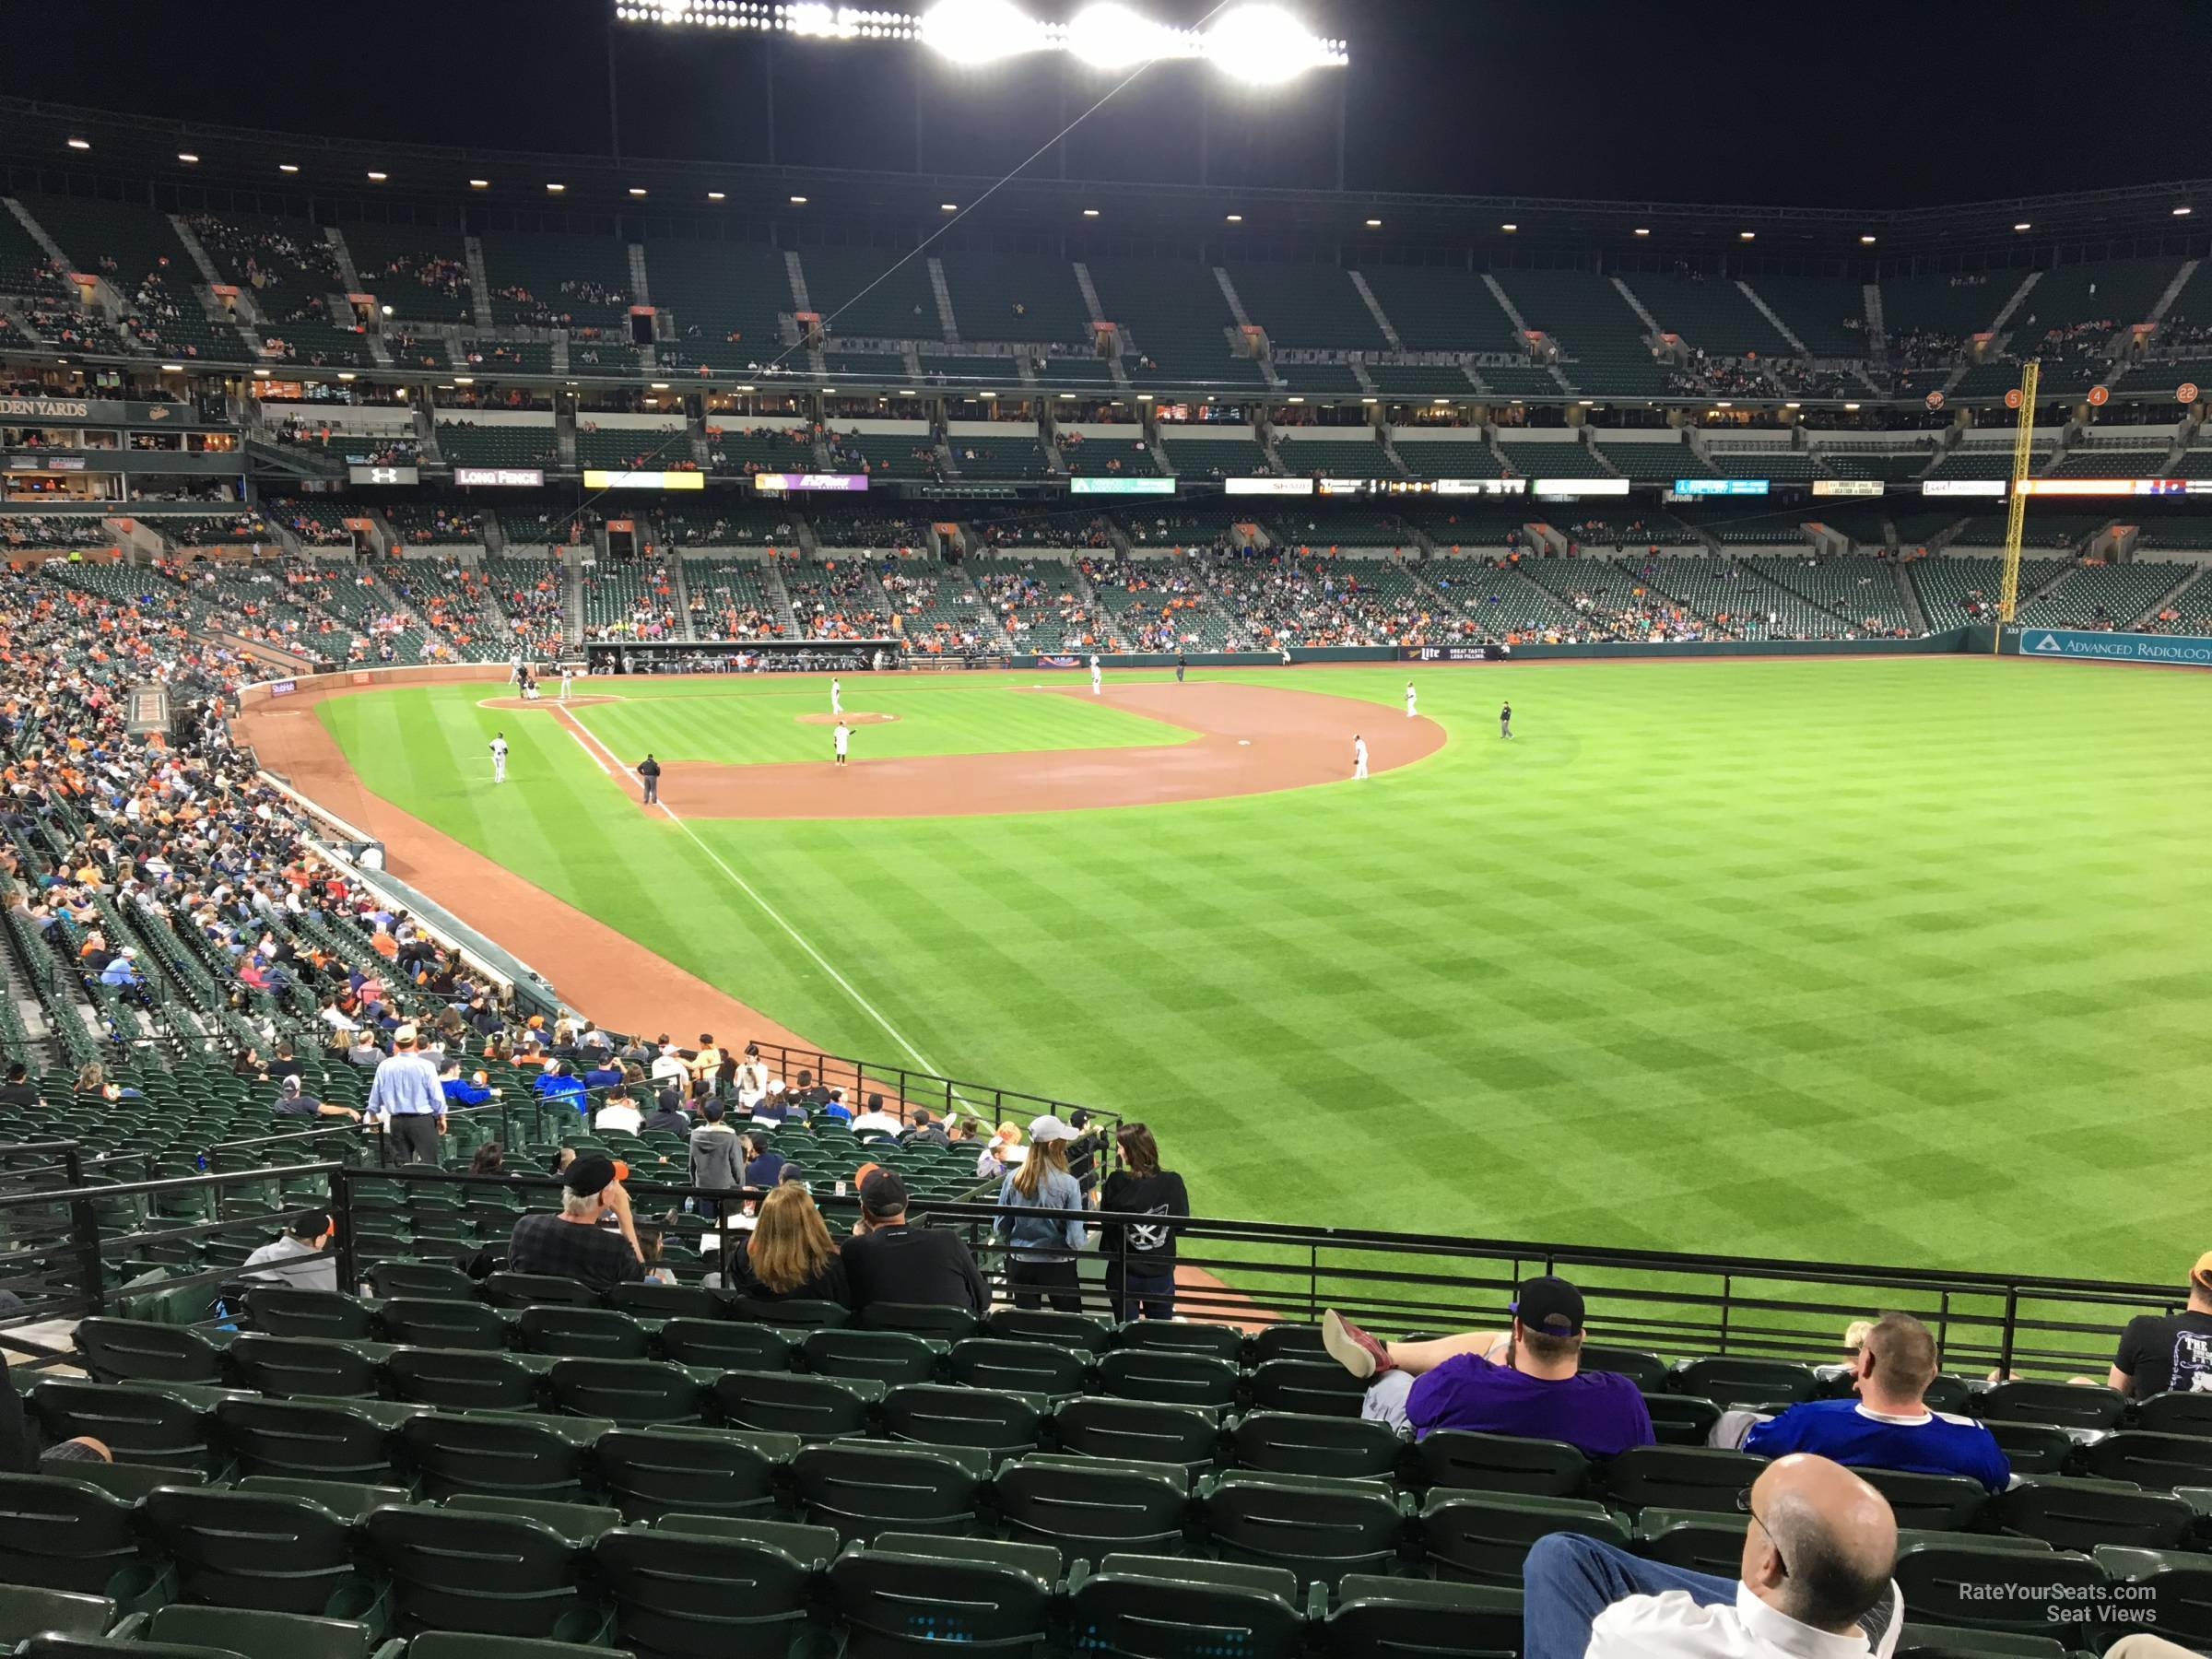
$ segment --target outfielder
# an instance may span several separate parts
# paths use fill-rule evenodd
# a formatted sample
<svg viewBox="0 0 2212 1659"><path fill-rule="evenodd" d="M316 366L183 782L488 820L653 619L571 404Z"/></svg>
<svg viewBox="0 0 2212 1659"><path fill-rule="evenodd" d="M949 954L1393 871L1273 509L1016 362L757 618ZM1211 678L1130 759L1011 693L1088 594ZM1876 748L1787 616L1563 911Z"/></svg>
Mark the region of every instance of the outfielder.
<svg viewBox="0 0 2212 1659"><path fill-rule="evenodd" d="M1501 739L1511 739L1513 735L1511 728L1512 713L1510 700L1502 703L1500 716Z"/></svg>
<svg viewBox="0 0 2212 1659"><path fill-rule="evenodd" d="M496 735L488 746L492 759L494 783L503 783L506 773L508 745L502 732Z"/></svg>
<svg viewBox="0 0 2212 1659"><path fill-rule="evenodd" d="M1406 712L1408 718L1417 718L1417 690L1413 682L1407 681L1405 690Z"/></svg>
<svg viewBox="0 0 2212 1659"><path fill-rule="evenodd" d="M1089 655L1089 671L1094 695L1102 695L1102 671L1098 654L1094 653Z"/></svg>
<svg viewBox="0 0 2212 1659"><path fill-rule="evenodd" d="M841 679L833 677L830 688L831 712L835 715L841 717L843 712L841 704Z"/></svg>
<svg viewBox="0 0 2212 1659"><path fill-rule="evenodd" d="M848 765L849 730L841 718L835 728L833 735L834 756L833 764L841 768Z"/></svg>
<svg viewBox="0 0 2212 1659"><path fill-rule="evenodd" d="M1356 735L1354 741L1354 758L1352 776L1354 780L1363 780L1369 777L1369 753L1363 736Z"/></svg>

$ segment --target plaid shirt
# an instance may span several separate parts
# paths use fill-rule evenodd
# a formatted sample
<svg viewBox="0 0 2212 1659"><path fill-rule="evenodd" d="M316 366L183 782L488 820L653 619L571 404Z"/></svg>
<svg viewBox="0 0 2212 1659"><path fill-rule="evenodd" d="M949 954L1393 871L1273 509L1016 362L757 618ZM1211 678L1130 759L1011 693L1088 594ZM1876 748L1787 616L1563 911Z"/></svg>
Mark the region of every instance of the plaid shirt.
<svg viewBox="0 0 2212 1659"><path fill-rule="evenodd" d="M626 1240L618 1232L602 1227L568 1221L552 1213L524 1216L513 1227L506 1266L509 1271L547 1275L573 1279L603 1293L618 1284L642 1280L645 1269Z"/></svg>

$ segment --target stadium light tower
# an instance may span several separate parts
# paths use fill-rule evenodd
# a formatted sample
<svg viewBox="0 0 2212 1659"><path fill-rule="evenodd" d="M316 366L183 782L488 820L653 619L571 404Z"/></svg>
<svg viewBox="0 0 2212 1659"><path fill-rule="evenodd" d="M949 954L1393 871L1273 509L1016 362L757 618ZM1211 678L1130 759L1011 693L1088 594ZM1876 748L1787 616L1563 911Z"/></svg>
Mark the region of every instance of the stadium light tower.
<svg viewBox="0 0 2212 1659"><path fill-rule="evenodd" d="M812 0L614 0L618 22L658 27L782 33L808 39L905 41L924 46L953 63L973 66L1033 53L1062 53L1101 72L1132 69L1146 63L1176 60L1204 61L1229 78L1258 86L1281 85L1314 69L1345 67L1349 62L1344 41L1319 37L1288 9L1267 0L1246 0L1230 6L1200 29L1184 29L1147 18L1120 0L1094 0L1063 22L1033 18L1018 0L937 0L913 11Z"/></svg>

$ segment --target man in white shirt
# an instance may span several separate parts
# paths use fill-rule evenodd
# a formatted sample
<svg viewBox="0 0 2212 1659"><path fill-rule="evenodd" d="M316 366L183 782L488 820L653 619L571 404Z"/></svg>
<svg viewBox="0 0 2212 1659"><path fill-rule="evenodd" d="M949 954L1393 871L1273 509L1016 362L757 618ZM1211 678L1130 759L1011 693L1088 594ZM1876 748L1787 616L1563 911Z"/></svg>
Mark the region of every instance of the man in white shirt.
<svg viewBox="0 0 2212 1659"><path fill-rule="evenodd" d="M835 716L841 716L843 712L841 701L841 679L833 676L830 689L831 713Z"/></svg>
<svg viewBox="0 0 2212 1659"><path fill-rule="evenodd" d="M508 746L502 733L497 734L488 746L492 759L494 783L503 783L505 778L508 749Z"/></svg>
<svg viewBox="0 0 2212 1659"><path fill-rule="evenodd" d="M649 1070L650 1080L657 1087L669 1083L688 1088L690 1077L690 1069L671 1042L663 1042Z"/></svg>
<svg viewBox="0 0 2212 1659"><path fill-rule="evenodd" d="M904 1132L905 1124L897 1113L886 1111L882 1096L871 1093L866 1099L866 1111L855 1117L848 1127L857 1135L872 1133L886 1134L896 1136Z"/></svg>
<svg viewBox="0 0 2212 1659"><path fill-rule="evenodd" d="M1524 1659L1889 1659L1900 1636L1902 1594L1891 1578L1898 1532L1888 1503L1876 1488L1828 1458L1800 1453L1773 1461L1737 1502L1749 1516L1738 1581L1664 1566L1577 1534L1557 1533L1538 1540L1524 1563Z"/></svg>
<svg viewBox="0 0 2212 1659"><path fill-rule="evenodd" d="M1356 735L1353 747L1354 760L1352 775L1355 780L1363 780L1369 776L1369 762L1368 748L1363 736Z"/></svg>
<svg viewBox="0 0 2212 1659"><path fill-rule="evenodd" d="M626 1092L610 1095L593 1119L594 1129L602 1132L611 1130L634 1135L641 1132L642 1115L633 1100Z"/></svg>

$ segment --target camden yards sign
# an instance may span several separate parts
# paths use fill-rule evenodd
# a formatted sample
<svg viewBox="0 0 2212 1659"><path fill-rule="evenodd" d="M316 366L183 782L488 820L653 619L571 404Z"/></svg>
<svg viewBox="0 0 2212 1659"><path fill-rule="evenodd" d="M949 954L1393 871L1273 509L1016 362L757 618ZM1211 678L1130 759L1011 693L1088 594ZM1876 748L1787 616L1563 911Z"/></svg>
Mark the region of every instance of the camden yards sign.
<svg viewBox="0 0 2212 1659"><path fill-rule="evenodd" d="M0 418L59 422L103 422L196 424L186 406L178 404L107 401L35 396L0 396Z"/></svg>

